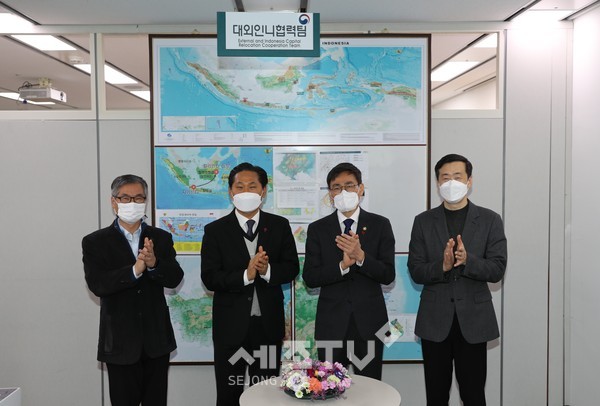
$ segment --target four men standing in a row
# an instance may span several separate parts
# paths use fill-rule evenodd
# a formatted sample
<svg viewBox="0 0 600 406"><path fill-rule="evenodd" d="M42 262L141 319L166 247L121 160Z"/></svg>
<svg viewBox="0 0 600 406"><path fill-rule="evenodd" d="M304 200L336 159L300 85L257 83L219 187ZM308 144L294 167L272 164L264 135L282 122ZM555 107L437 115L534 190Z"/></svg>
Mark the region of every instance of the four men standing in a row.
<svg viewBox="0 0 600 406"><path fill-rule="evenodd" d="M471 203L466 196L472 185L472 164L460 155L446 155L434 168L443 205L416 216L409 248L408 267L414 282L424 285L414 333L422 339L428 405L447 405L454 362L461 397L465 405L485 405L486 342L499 337L498 328L487 283L502 280L506 265L506 242L500 217L495 213ZM218 405L236 405L244 388L247 367L250 385L279 374L282 342L285 332L282 285L293 281L299 273L299 261L288 219L260 210L267 193L268 179L265 170L247 162L234 167L229 176L229 193L235 209L230 214L205 226L201 255L201 277L206 287L213 292L213 342ZM162 288L178 286L184 274L177 263L170 234L143 223L147 190L146 181L131 174L114 180L111 200L117 218L111 226L86 236L83 241L84 267L89 289L102 299L98 360L107 363L112 406L165 405L169 354L176 346ZM387 333L388 317L381 285L388 285L395 280L395 240L389 220L359 207L365 190L360 169L349 163L340 163L329 172L327 179L330 201L337 211L309 225L303 278L308 287L320 287L315 329L319 359L353 365L354 373L381 380L383 348L381 333ZM240 350L245 354L262 354L249 367Z"/></svg>

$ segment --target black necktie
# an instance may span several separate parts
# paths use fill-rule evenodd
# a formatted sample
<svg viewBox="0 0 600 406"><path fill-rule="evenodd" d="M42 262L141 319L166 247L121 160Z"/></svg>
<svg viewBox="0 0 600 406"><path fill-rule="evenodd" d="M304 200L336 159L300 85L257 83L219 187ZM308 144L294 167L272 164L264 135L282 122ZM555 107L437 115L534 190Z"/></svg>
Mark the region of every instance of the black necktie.
<svg viewBox="0 0 600 406"><path fill-rule="evenodd" d="M343 222L345 226L344 233L349 235L350 233L351 227L354 222L354 220L350 218L347 219L343 221Z"/></svg>
<svg viewBox="0 0 600 406"><path fill-rule="evenodd" d="M251 219L246 221L247 230L245 234L245 237L251 241L254 240L256 233L253 232L253 227L255 223L255 221Z"/></svg>

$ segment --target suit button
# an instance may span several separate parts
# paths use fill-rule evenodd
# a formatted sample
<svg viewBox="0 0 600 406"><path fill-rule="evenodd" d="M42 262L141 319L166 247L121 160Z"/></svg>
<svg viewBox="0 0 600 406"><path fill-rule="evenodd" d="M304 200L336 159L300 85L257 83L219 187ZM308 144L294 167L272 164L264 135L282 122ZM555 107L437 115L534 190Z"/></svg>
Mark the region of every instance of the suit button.
<svg viewBox="0 0 600 406"><path fill-rule="evenodd" d="M451 297L450 302L454 302L455 301L453 297L452 299Z"/></svg>
<svg viewBox="0 0 600 406"><path fill-rule="evenodd" d="M248 297L248 301L252 301L252 297Z"/></svg>
<svg viewBox="0 0 600 406"><path fill-rule="evenodd" d="M142 290L138 290L137 292L138 294L142 293Z"/></svg>

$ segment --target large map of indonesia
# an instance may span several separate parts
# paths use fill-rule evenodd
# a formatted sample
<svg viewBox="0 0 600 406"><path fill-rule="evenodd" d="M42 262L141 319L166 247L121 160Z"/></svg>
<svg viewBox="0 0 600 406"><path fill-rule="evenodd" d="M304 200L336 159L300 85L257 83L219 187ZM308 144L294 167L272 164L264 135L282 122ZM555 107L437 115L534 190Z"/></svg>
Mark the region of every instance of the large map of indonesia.
<svg viewBox="0 0 600 406"><path fill-rule="evenodd" d="M228 193L228 177L231 169L243 162L249 162L264 168L269 177L269 184L272 185L273 162L272 147L195 147L173 148L155 148L156 186L156 209L161 210L177 209L182 210L209 210L230 209L231 205ZM273 207L267 193L267 201L263 208Z"/></svg>
<svg viewBox="0 0 600 406"><path fill-rule="evenodd" d="M206 46L170 48L161 52L161 117L177 122L176 116L193 116L211 118L235 117L235 132L365 132L378 131L396 133L413 133L422 130L422 118L417 107L422 105L422 77L423 60L421 47L388 47L368 46L346 47L322 47L320 58L292 58L272 57L250 58L218 58L213 45ZM228 124L224 130L207 122L206 127L192 128L180 125L168 125L168 131L196 132L201 131L233 131Z"/></svg>

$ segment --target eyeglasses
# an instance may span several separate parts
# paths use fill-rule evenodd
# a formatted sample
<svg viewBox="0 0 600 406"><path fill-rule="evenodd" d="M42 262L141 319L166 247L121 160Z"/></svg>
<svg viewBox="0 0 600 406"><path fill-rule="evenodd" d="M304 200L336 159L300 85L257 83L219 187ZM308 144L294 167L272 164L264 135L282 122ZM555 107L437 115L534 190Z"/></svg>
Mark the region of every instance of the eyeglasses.
<svg viewBox="0 0 600 406"><path fill-rule="evenodd" d="M352 192L356 191L359 185L357 184L347 184L343 185L335 185L330 188L330 190L336 194L338 194L342 192L342 190L344 190L348 192Z"/></svg>
<svg viewBox="0 0 600 406"><path fill-rule="evenodd" d="M146 200L146 196L138 195L137 195L133 197L127 195L123 195L121 196L114 196L114 198L122 203L129 203L133 201L133 202L138 203L144 203Z"/></svg>

